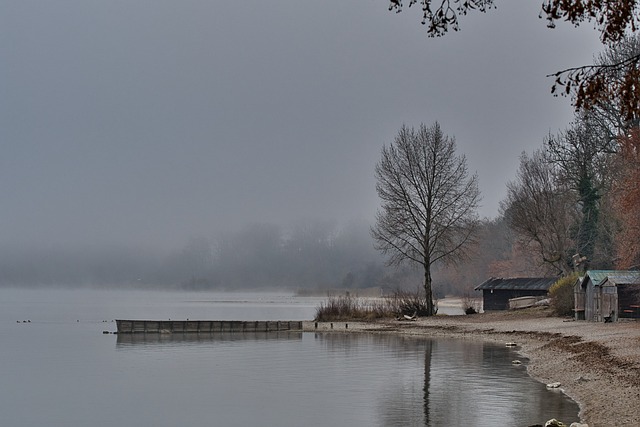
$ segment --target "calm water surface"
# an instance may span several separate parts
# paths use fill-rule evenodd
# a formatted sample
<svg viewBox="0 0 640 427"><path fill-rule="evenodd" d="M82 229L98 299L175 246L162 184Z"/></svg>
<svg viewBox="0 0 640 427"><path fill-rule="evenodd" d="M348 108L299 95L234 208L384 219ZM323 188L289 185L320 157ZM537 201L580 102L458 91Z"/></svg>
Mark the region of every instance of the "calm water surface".
<svg viewBox="0 0 640 427"><path fill-rule="evenodd" d="M102 335L103 330L115 331L114 318L285 320L303 320L312 318L320 299L292 297L288 295L103 291L34 291L0 290L0 426L275 426L528 426L553 417L568 421L577 421L578 406L559 392L551 391L528 377L524 367L510 364L518 355L512 349L481 342L421 339L388 335L326 334L303 333L192 335Z"/></svg>

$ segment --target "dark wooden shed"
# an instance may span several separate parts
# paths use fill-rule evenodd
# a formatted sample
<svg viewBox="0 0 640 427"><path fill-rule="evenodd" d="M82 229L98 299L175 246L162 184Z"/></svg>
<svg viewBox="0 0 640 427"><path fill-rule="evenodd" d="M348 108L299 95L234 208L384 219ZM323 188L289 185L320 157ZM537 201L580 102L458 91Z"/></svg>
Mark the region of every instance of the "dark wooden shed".
<svg viewBox="0 0 640 427"><path fill-rule="evenodd" d="M522 277L520 278L490 278L475 288L475 290L482 290L483 294L483 308L485 311L492 310L505 310L509 308L509 299L528 296L545 297L548 293L549 288L558 280L558 277L553 277L531 278Z"/></svg>

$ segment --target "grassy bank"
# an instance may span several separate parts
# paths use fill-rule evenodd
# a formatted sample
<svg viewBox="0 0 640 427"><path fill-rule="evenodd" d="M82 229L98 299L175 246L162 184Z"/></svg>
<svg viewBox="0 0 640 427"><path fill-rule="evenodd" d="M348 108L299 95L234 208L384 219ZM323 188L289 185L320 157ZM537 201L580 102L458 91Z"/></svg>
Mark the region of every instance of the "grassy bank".
<svg viewBox="0 0 640 427"><path fill-rule="evenodd" d="M314 320L323 322L342 321L367 321L381 319L393 319L405 316L420 316L426 313L426 303L423 297L417 294L398 291L392 295L386 297L374 298L368 298L345 296L331 296L317 308Z"/></svg>

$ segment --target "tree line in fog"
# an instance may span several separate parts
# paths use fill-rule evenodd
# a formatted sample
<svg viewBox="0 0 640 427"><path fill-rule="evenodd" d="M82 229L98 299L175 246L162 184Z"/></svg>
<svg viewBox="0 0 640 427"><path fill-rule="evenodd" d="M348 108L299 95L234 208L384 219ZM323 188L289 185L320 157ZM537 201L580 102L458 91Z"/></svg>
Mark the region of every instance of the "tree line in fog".
<svg viewBox="0 0 640 427"><path fill-rule="evenodd" d="M340 225L336 223L316 221L303 223L287 228L269 224L254 224L235 231L225 232L210 238L202 237L193 238L171 252L162 254L146 249L112 246L85 247L74 249L56 246L0 249L0 285L5 286L55 286L180 289L189 290L227 290L285 289L294 291L326 293L330 289L354 290L375 287L391 292L397 289L417 290L422 284L423 272L407 267L389 267L380 253L375 250L369 224L363 221ZM517 262L511 258L520 254L514 252L506 223L500 218L481 222L479 244L470 257L454 267L439 267L434 272L434 293L439 299L446 294L460 295L469 292L490 275L511 275L535 271L535 266L521 260Z"/></svg>
<svg viewBox="0 0 640 427"><path fill-rule="evenodd" d="M369 233L369 225L361 222L353 222L340 227L336 223L316 221L285 228L269 224L253 224L238 230L221 233L213 237L193 237L182 246L163 254L153 250L128 247L104 246L71 248L67 246L0 248L0 284L7 286L48 286L55 285L78 286L159 287L179 289L211 289L228 290L269 288L274 289L358 288L379 285L385 276L384 259L374 250Z"/></svg>

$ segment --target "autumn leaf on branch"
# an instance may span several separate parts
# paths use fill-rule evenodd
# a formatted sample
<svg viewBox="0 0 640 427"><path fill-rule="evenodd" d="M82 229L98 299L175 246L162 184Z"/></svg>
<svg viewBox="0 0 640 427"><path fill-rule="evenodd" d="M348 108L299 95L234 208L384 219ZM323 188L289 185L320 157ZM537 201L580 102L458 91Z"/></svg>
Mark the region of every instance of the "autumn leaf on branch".
<svg viewBox="0 0 640 427"><path fill-rule="evenodd" d="M593 107L603 103L616 102L626 121L638 120L640 116L640 74L638 65L640 57L638 54L629 56L620 62L607 65L591 65L571 68L551 74L555 79L552 89L553 95L571 96L576 110ZM559 20L568 22L576 26L586 22L593 23L600 34L600 40L606 47L613 48L618 43L638 30L640 22L640 0L543 0L539 17L546 19L548 27L554 28ZM427 26L427 35L431 37L439 37L444 35L450 30L456 31L460 30L459 17L473 10L484 12L495 7L494 0L409 0L409 7L415 4L420 4L423 12L422 24ZM389 0L389 11L401 12L403 8L403 0ZM622 76L620 70L624 71Z"/></svg>
<svg viewBox="0 0 640 427"><path fill-rule="evenodd" d="M583 66L563 70L546 76L555 78L551 91L555 95L572 96L575 110L588 109L616 100L621 113L625 120L629 122L640 117L640 53L611 64L603 64Z"/></svg>
<svg viewBox="0 0 640 427"><path fill-rule="evenodd" d="M444 35L450 30L457 31L460 29L458 15L465 15L472 10L477 10L483 13L494 7L494 0L438 0L434 1L430 0L409 0L409 7L417 3L421 5L423 13L422 24L427 26L427 34L431 37L439 37ZM390 0L389 9L390 11L394 10L398 13L402 11L403 5L402 0Z"/></svg>
<svg viewBox="0 0 640 427"><path fill-rule="evenodd" d="M572 96L575 110L588 109L600 105L615 102L625 120L630 123L640 117L640 75L639 70L640 52L628 52L613 62L602 62L597 64L566 69L549 75L555 79L551 92L555 95ZM615 50L618 44L637 31L640 0L547 0L543 3L540 17L546 17L549 27L554 28L557 20L564 20L577 26L584 22L593 22L600 33L600 41L611 50Z"/></svg>

